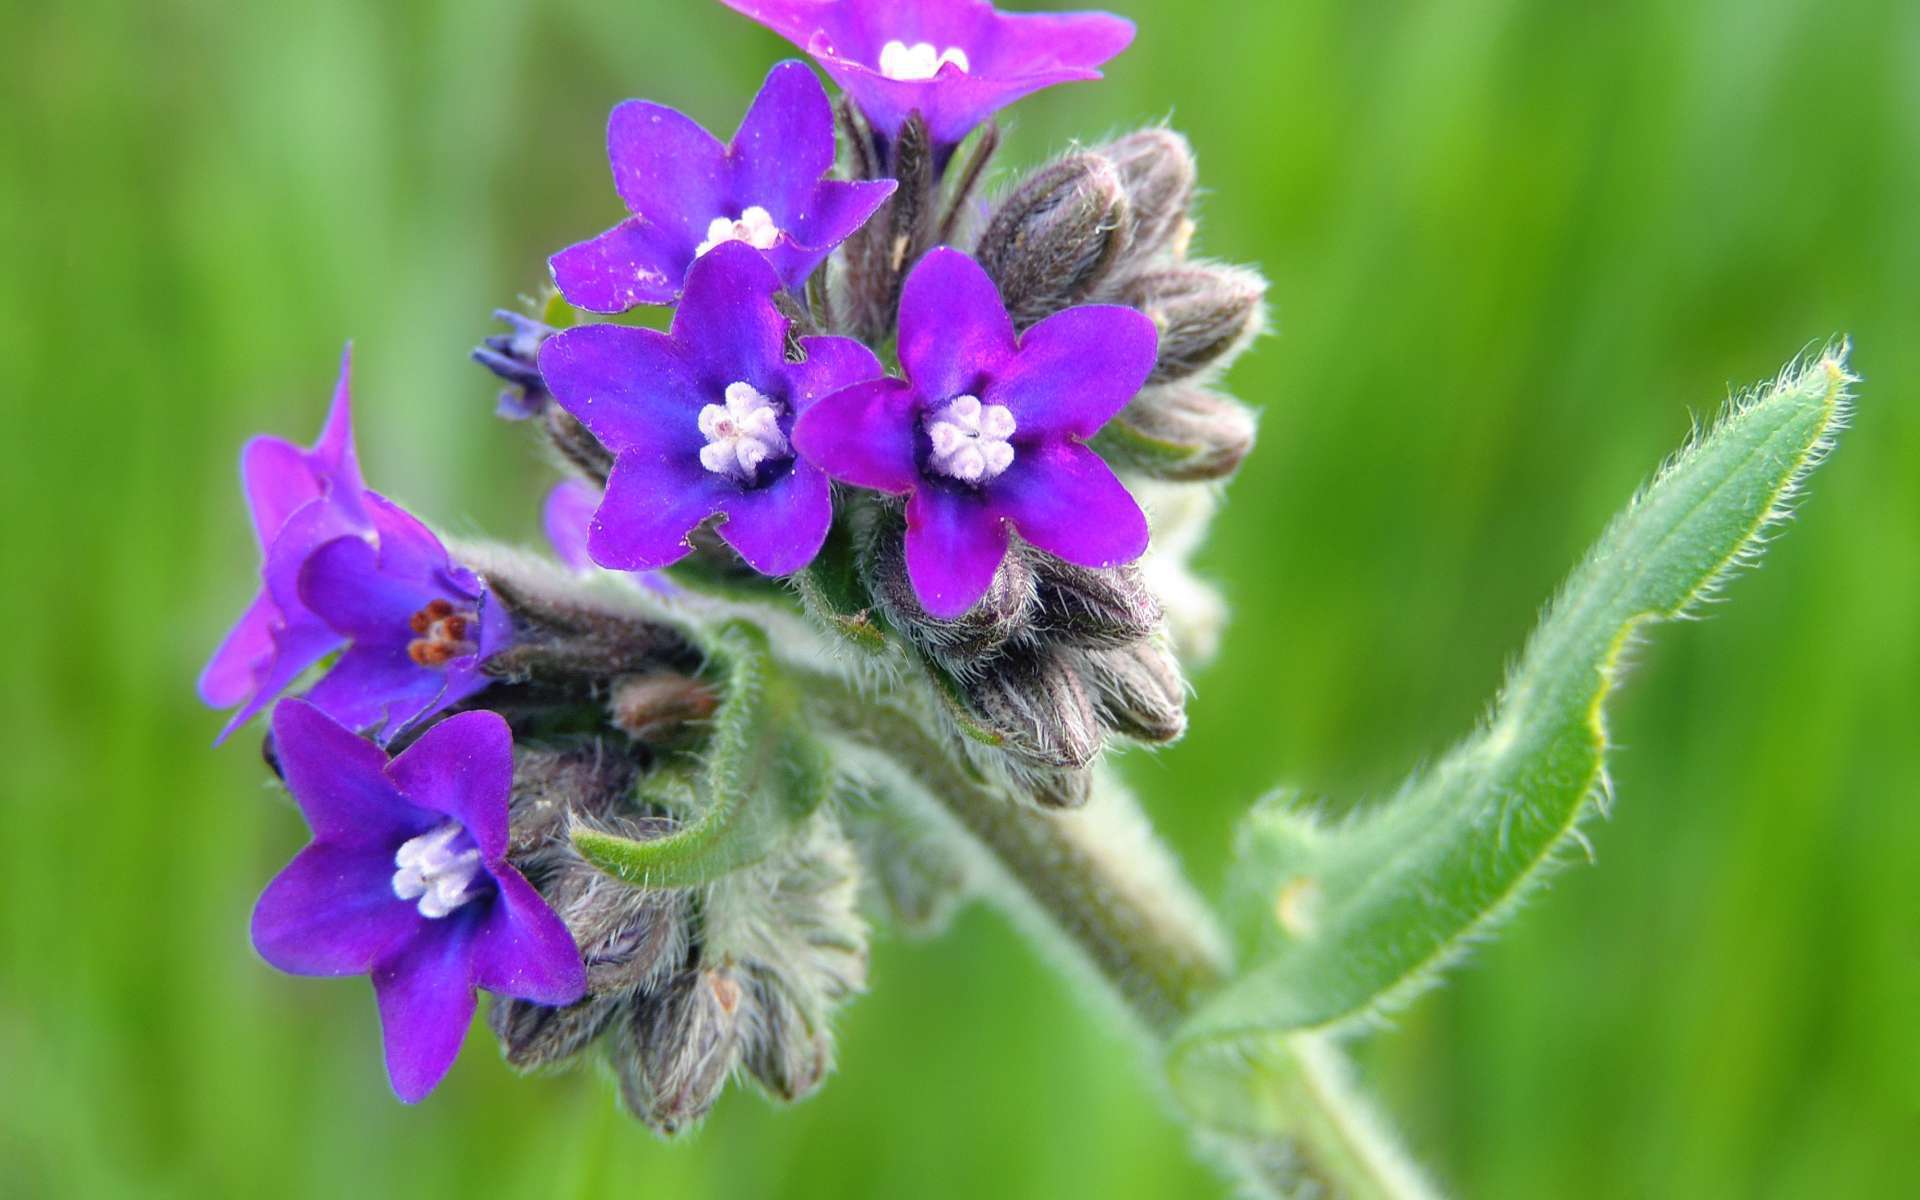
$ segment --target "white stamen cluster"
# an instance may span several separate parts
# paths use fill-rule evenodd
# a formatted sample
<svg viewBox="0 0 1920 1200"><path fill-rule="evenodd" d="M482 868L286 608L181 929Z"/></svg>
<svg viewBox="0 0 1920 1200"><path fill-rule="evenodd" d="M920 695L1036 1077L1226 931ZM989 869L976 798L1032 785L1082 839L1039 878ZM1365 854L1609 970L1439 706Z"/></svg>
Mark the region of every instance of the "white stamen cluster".
<svg viewBox="0 0 1920 1200"><path fill-rule="evenodd" d="M885 43L880 53L878 65L880 72L889 78L902 81L921 81L934 79L944 65L952 64L964 73L970 72L970 61L965 51L956 47L939 50L931 43L920 42L909 45L897 39Z"/></svg>
<svg viewBox="0 0 1920 1200"><path fill-rule="evenodd" d="M933 448L929 464L937 472L970 484L984 483L998 477L1014 462L1014 449L1008 441L1016 430L1015 418L1007 407L1000 405L985 405L976 397L964 394L928 416L926 427Z"/></svg>
<svg viewBox="0 0 1920 1200"><path fill-rule="evenodd" d="M744 482L752 482L762 463L791 456L791 449L778 423L783 407L745 382L735 382L726 387L723 404L707 404L699 413L698 426L709 443L700 450L700 461L707 470Z"/></svg>
<svg viewBox="0 0 1920 1200"><path fill-rule="evenodd" d="M706 240L696 248L696 257L703 256L718 246L733 241L745 242L757 249L766 250L773 248L783 232L774 222L769 212L763 207L757 205L746 208L739 218L716 217L709 223Z"/></svg>
<svg viewBox="0 0 1920 1200"><path fill-rule="evenodd" d="M427 833L406 841L395 854L396 871L392 880L393 893L402 900L418 900L417 908L421 915L431 919L444 918L473 898L471 886L482 869L481 853L476 847L455 853L451 847L464 831L458 822L449 822Z"/></svg>

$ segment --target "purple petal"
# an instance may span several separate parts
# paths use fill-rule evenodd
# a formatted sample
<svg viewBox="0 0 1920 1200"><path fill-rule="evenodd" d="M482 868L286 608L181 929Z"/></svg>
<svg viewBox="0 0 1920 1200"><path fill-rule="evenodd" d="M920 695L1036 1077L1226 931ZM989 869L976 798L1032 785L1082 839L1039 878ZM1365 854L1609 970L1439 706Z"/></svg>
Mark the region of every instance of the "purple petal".
<svg viewBox="0 0 1920 1200"><path fill-rule="evenodd" d="M261 958L280 970L296 975L337 976L366 973L381 958L416 931L423 920L412 905L400 900L392 890L395 846L365 845L350 847L321 842L306 846L263 892L253 912L250 935Z"/></svg>
<svg viewBox="0 0 1920 1200"><path fill-rule="evenodd" d="M1077 444L1062 442L1019 447L1014 464L990 486L993 507L1011 519L1024 540L1066 561L1089 568L1105 568L1133 561L1146 551L1149 538L1148 524L1137 503L1095 452Z"/></svg>
<svg viewBox="0 0 1920 1200"><path fill-rule="evenodd" d="M806 358L802 363L788 364L791 404L796 412L803 412L819 399L852 385L884 378L884 369L875 355L864 343L851 338L827 336L801 338L800 343Z"/></svg>
<svg viewBox="0 0 1920 1200"><path fill-rule="evenodd" d="M323 496L326 485L313 469L308 452L285 440L269 436L252 438L243 448L241 460L242 480L258 544L264 553L292 513Z"/></svg>
<svg viewBox="0 0 1920 1200"><path fill-rule="evenodd" d="M404 1103L416 1103L430 1093L450 1068L465 1037L477 1003L471 976L472 942L477 930L475 921L451 918L425 922L417 936L395 949L373 968L372 978L380 1012L389 1078L396 1094Z"/></svg>
<svg viewBox="0 0 1920 1200"><path fill-rule="evenodd" d="M836 155L834 117L827 94L811 70L799 61L786 61L772 67L728 148L733 161L733 198L766 208L780 226L791 231L792 223L806 210L821 177L833 168Z"/></svg>
<svg viewBox="0 0 1920 1200"><path fill-rule="evenodd" d="M542 528L559 561L576 572L592 571L594 565L587 551L588 526L602 499L602 490L583 480L573 479L561 482L551 490L542 508Z"/></svg>
<svg viewBox="0 0 1920 1200"><path fill-rule="evenodd" d="M417 582L423 587L442 589L452 575L464 574L452 566L444 545L426 525L410 513L379 494L368 491L365 497L369 516L376 534L381 572L399 579ZM477 595L477 585L466 579L462 586L469 597Z"/></svg>
<svg viewBox="0 0 1920 1200"><path fill-rule="evenodd" d="M666 567L689 553L688 534L718 507L733 485L702 467L695 451L680 453L625 453L615 460L604 499L589 528L588 550L595 563L612 570L643 571Z"/></svg>
<svg viewBox="0 0 1920 1200"><path fill-rule="evenodd" d="M671 326L671 336L686 360L698 370L702 387L682 400L696 412L701 405L719 401L727 384L744 380L765 393L784 366L785 338L789 323L771 299L782 289L781 277L763 254L743 242L728 242L715 247L693 264Z"/></svg>
<svg viewBox="0 0 1920 1200"><path fill-rule="evenodd" d="M912 386L898 380L877 379L830 394L816 401L794 421L792 440L797 452L833 478L862 487L900 494L912 492L921 482L914 455L920 400Z"/></svg>
<svg viewBox="0 0 1920 1200"><path fill-rule="evenodd" d="M352 348L350 344L343 349L340 369L327 420L312 452L313 461L320 474L328 480L343 503L351 503L364 488L353 439L351 417L351 378Z"/></svg>
<svg viewBox="0 0 1920 1200"><path fill-rule="evenodd" d="M930 404L939 404L964 394L979 395L988 380L998 373L1016 352L1015 330L993 281L973 259L958 251L941 246L925 255L904 283L899 313L899 358L906 375Z"/></svg>
<svg viewBox="0 0 1920 1200"><path fill-rule="evenodd" d="M595 313L617 314L639 305L670 304L676 296L696 243L674 230L636 217L627 219L606 232L554 254L548 264L555 285L570 305Z"/></svg>
<svg viewBox="0 0 1920 1200"><path fill-rule="evenodd" d="M704 441L698 429L696 398L702 394L700 379L674 341L658 331L602 324L567 329L546 340L539 353L538 364L556 401L617 455L637 446L647 455L668 454L695 460Z"/></svg>
<svg viewBox="0 0 1920 1200"><path fill-rule="evenodd" d="M216 747L264 709L312 665L344 644L345 640L318 618L302 610L273 630L269 655L256 666L253 692L242 706L233 713L215 740Z"/></svg>
<svg viewBox="0 0 1920 1200"><path fill-rule="evenodd" d="M929 485L916 492L908 503L905 554L909 577L927 613L945 621L963 615L986 593L1006 552L1009 538L1005 520L980 498Z"/></svg>
<svg viewBox="0 0 1920 1200"><path fill-rule="evenodd" d="M471 972L477 985L495 993L552 1006L574 1003L586 993L586 972L579 952L566 926L517 870L503 862L490 868L499 891L475 935Z"/></svg>
<svg viewBox="0 0 1920 1200"><path fill-rule="evenodd" d="M387 853L408 839L432 827L432 817L404 799L385 774L386 756L377 748L334 721L316 707L296 698L277 704L272 721L275 747L282 776L317 840L348 848L384 848Z"/></svg>
<svg viewBox="0 0 1920 1200"><path fill-rule="evenodd" d="M787 218L783 230L786 235L764 253L788 289L797 291L836 247L864 225L896 189L896 181L827 181L819 182L797 217Z"/></svg>
<svg viewBox="0 0 1920 1200"><path fill-rule="evenodd" d="M759 573L773 577L793 574L811 562L825 542L833 516L830 481L820 469L798 459L787 477L757 488L742 489L722 500L721 509L728 517L718 528L719 535Z"/></svg>
<svg viewBox="0 0 1920 1200"><path fill-rule="evenodd" d="M1154 321L1135 309L1121 306L1083 306L1062 311L1033 326L1022 338L1018 355L998 373L981 399L1011 408L1017 424L1016 441L1092 436L1140 391L1157 360L1158 336Z"/></svg>
<svg viewBox="0 0 1920 1200"><path fill-rule="evenodd" d="M386 765L386 777L410 803L454 818L463 826L488 861L497 860L505 853L508 833L508 808L513 776L513 734L503 717L488 711L471 711L452 716L428 729L413 745Z"/></svg>
<svg viewBox="0 0 1920 1200"><path fill-rule="evenodd" d="M304 506L286 521L267 552L262 570L264 586L291 625L308 610L299 595L299 577L309 556L322 545L343 537L364 535L370 530L360 509L350 512L329 495Z"/></svg>
<svg viewBox="0 0 1920 1200"><path fill-rule="evenodd" d="M272 631L280 612L269 596L262 594L256 597L210 659L198 680L198 694L209 707L224 708L239 704L253 692L257 673L274 651Z"/></svg>
<svg viewBox="0 0 1920 1200"><path fill-rule="evenodd" d="M645 101L630 100L617 105L610 114L607 140L615 187L632 214L682 238L689 249L702 239L707 222L722 214L732 180L725 146L690 118L674 109Z"/></svg>
<svg viewBox="0 0 1920 1200"><path fill-rule="evenodd" d="M378 730L378 742L387 744L424 711L442 699L448 683L447 671L418 665L409 657L406 640L389 639L355 642L304 698L336 721L354 730Z"/></svg>
<svg viewBox="0 0 1920 1200"><path fill-rule="evenodd" d="M313 551L301 569L298 587L302 603L336 630L359 641L405 644L411 637L410 618L437 595L421 580L382 570L383 547L379 551L358 536L333 540Z"/></svg>

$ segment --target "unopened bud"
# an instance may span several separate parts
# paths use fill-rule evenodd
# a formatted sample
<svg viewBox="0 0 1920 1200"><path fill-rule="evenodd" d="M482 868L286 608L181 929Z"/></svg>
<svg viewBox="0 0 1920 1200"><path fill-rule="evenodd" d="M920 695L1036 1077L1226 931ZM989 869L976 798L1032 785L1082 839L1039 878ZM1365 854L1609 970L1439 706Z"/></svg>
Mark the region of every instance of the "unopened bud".
<svg viewBox="0 0 1920 1200"><path fill-rule="evenodd" d="M619 812L631 793L639 768L637 762L599 742L586 745L557 750L525 744L516 748L510 810L509 854L520 869L538 871L550 863L528 859L529 855L567 849L567 826L576 816L607 817Z"/></svg>
<svg viewBox="0 0 1920 1200"><path fill-rule="evenodd" d="M1079 664L1081 677L1094 694L1098 716L1114 732L1150 744L1165 744L1176 740L1185 733L1187 684L1171 652L1151 639L1144 639L1126 646L1085 651Z"/></svg>
<svg viewBox="0 0 1920 1200"><path fill-rule="evenodd" d="M1143 129L1100 147L1096 153L1114 165L1130 206L1131 236L1127 254L1130 262L1140 262L1166 251L1175 256L1182 254L1191 231L1190 211L1197 173L1191 146L1183 136L1162 126Z"/></svg>
<svg viewBox="0 0 1920 1200"><path fill-rule="evenodd" d="M663 673L623 677L613 684L608 704L614 725L638 741L655 745L669 745L684 739L696 727L711 718L718 705L718 698L711 687L701 680L683 675Z"/></svg>
<svg viewBox="0 0 1920 1200"><path fill-rule="evenodd" d="M965 698L976 719L1003 739L1002 748L1025 766L1074 770L1089 765L1103 747L1102 729L1088 691L1065 657L1046 649L1026 647L996 659L964 686Z"/></svg>
<svg viewBox="0 0 1920 1200"><path fill-rule="evenodd" d="M623 1104L638 1118L661 1134L674 1135L697 1123L710 1111L738 1060L740 1049L741 986L728 971L718 969L685 971L674 977L664 988L639 999L630 1008L612 1052Z"/></svg>
<svg viewBox="0 0 1920 1200"><path fill-rule="evenodd" d="M1026 179L1002 203L979 240L977 258L997 285L1017 328L1024 328L1085 299L1109 276L1127 246L1131 220L1122 180L1114 165L1096 154L1073 154L1042 168Z"/></svg>
<svg viewBox="0 0 1920 1200"><path fill-rule="evenodd" d="M966 613L952 621L936 619L926 612L907 572L902 528L896 524L877 528L864 556L868 586L886 619L919 647L959 673L966 673L979 658L993 653L1026 627L1035 591L1035 576L1024 554L1008 553L984 596Z"/></svg>
<svg viewBox="0 0 1920 1200"><path fill-rule="evenodd" d="M546 411L546 426L550 442L563 460L584 476L604 488L612 469L613 457L585 426L559 406L551 404Z"/></svg>
<svg viewBox="0 0 1920 1200"><path fill-rule="evenodd" d="M636 841L658 840L678 828L671 818L653 816L592 818L575 814L566 832L536 850L512 859L570 931L586 967L590 995L623 995L650 987L684 959L690 933L687 896L682 892L635 887L607 874L585 860L572 845L571 830L583 828Z"/></svg>
<svg viewBox="0 0 1920 1200"><path fill-rule="evenodd" d="M523 420L539 415L548 405L551 398L537 365L537 354L542 343L556 331L544 323L510 310L496 310L492 316L510 327L509 334L488 336L471 354L472 359L512 386L500 394L497 410L499 416L511 420Z"/></svg>
<svg viewBox="0 0 1920 1200"><path fill-rule="evenodd" d="M754 978L747 989L747 1004L751 1015L747 1039L741 1058L742 1065L774 1098L788 1102L797 1101L816 1091L830 1074L833 1063L833 1042L824 1029L817 1029L783 989L763 978Z"/></svg>
<svg viewBox="0 0 1920 1200"><path fill-rule="evenodd" d="M1254 412L1228 396L1185 383L1149 388L1123 409L1101 433L1100 449L1110 462L1162 479L1183 482L1213 481L1232 476L1253 448L1258 425Z"/></svg>
<svg viewBox="0 0 1920 1200"><path fill-rule="evenodd" d="M528 1071L566 1061L587 1047L604 1030L621 1007L621 1000L590 996L572 1005L554 1008L519 999L497 998L488 1012L488 1026L499 1041L506 1061L517 1070Z"/></svg>
<svg viewBox="0 0 1920 1200"><path fill-rule="evenodd" d="M1225 366L1263 327L1266 281L1255 271L1236 267L1196 264L1147 273L1127 282L1126 301L1151 316L1160 332L1159 358L1148 382L1159 383L1184 379L1216 365Z"/></svg>
<svg viewBox="0 0 1920 1200"><path fill-rule="evenodd" d="M1092 797L1092 770L1084 769L1042 770L1027 772L1032 797L1044 807L1059 809L1077 809L1085 806Z"/></svg>
<svg viewBox="0 0 1920 1200"><path fill-rule="evenodd" d="M1048 555L1036 553L1032 557L1037 586L1036 627L1053 639L1073 645L1122 645L1150 635L1161 621L1161 608L1134 564L1104 569L1081 568Z"/></svg>

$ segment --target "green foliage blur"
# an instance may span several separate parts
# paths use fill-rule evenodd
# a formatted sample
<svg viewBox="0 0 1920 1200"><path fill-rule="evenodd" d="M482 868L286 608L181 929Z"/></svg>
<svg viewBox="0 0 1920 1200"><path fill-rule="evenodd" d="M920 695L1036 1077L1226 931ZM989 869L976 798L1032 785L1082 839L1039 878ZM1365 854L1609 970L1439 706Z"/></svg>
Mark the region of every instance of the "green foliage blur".
<svg viewBox="0 0 1920 1200"><path fill-rule="evenodd" d="M1836 331L1852 333L1864 382L1857 423L1760 574L1739 580L1705 623L1662 629L1614 713L1616 812L1589 828L1598 865L1575 865L1493 945L1361 1047L1362 1066L1426 1164L1463 1197L1863 1197L1911 1193L1920 1152L1920 414L1920 7L1909 0L1235 0L1116 0L1142 32L1104 84L1055 89L1017 108L1006 165L1168 115L1197 145L1207 188L1201 250L1267 270L1279 329L1234 374L1235 391L1264 408L1263 435L1202 560L1236 605L1225 656L1198 676L1187 742L1128 769L1201 884L1217 887L1235 814L1278 782L1349 802L1379 795L1470 727L1546 596L1632 489L1724 395ZM388 1095L365 981L294 981L257 962L245 937L252 897L303 838L245 736L217 754L192 678L249 592L254 559L233 464L252 431L311 439L345 338L355 338L359 429L368 478L446 529L531 541L547 473L530 435L492 419L493 386L465 357L495 308L541 283L545 254L614 220L601 129L614 101L644 94L729 130L782 42L700 0L77 2L11 7L0 52L0 628L0 1186L4 1197L1212 1197L1225 1191L1190 1155L1133 1043L986 908L937 943L879 942L869 994L846 1013L840 1072L820 1097L786 1113L736 1090L697 1138L669 1147L625 1120L592 1074L517 1082L479 1035L438 1095L409 1110Z"/></svg>

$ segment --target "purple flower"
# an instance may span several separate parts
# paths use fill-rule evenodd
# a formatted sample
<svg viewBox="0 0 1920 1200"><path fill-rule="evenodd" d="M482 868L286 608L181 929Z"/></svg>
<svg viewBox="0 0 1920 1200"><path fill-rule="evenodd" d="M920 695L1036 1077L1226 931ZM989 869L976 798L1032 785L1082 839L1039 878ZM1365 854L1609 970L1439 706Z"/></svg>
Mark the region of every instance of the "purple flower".
<svg viewBox="0 0 1920 1200"><path fill-rule="evenodd" d="M794 420L822 395L883 373L872 352L856 341L837 337L802 337L803 362L788 362L785 352L789 323L772 303L781 279L765 258L746 246L722 246L695 264L668 334L625 326L597 325L565 330L544 343L538 364L557 403L583 423L615 457L606 494L589 529L587 547L594 561L612 570L639 571L665 567L689 553L688 535L712 513L726 515L717 532L756 570L769 575L788 575L809 564L823 543L832 519L830 484L824 472L794 454L790 440Z"/></svg>
<svg viewBox="0 0 1920 1200"><path fill-rule="evenodd" d="M344 354L330 413L318 441L308 450L273 437L258 437L246 444L241 461L243 486L263 560L262 589L207 664L198 682L199 695L211 707L239 706L216 740L217 745L252 717L311 665L340 646L345 638L308 607L298 594L298 575L309 553L325 542L371 528L351 430L350 349Z"/></svg>
<svg viewBox="0 0 1920 1200"><path fill-rule="evenodd" d="M506 858L513 765L511 732L499 715L482 711L460 714L435 726L393 760L307 703L290 699L276 706L272 726L282 774L314 838L266 888L252 915L252 940L261 957L282 971L311 977L371 974L381 1017L390 1081L401 1101L416 1103L435 1087L456 1058L476 1005L475 987L545 1005L568 1005L585 995L586 969L566 927Z"/></svg>
<svg viewBox="0 0 1920 1200"><path fill-rule="evenodd" d="M300 569L297 588L302 602L350 645L306 699L336 720L355 729L376 729L383 744L405 729L474 695L491 682L480 668L485 660L512 641L512 620L473 572L452 563L443 544L425 525L390 501L370 492L364 495L374 537L346 536L314 548Z"/></svg>
<svg viewBox="0 0 1920 1200"><path fill-rule="evenodd" d="M906 558L910 579L929 613L944 620L961 616L986 592L1008 547L1010 528L1037 547L1078 566L1107 567L1135 559L1147 548L1148 530L1142 511L1101 459L1084 444L1139 391L1156 361L1157 335L1153 321L1131 307L1089 306L1068 309L1042 321L1018 338L992 280L972 258L942 247L926 255L904 284L899 318L899 355L907 380L884 379L863 383L827 396L804 413L792 433L796 448L837 480L908 496Z"/></svg>
<svg viewBox="0 0 1920 1200"><path fill-rule="evenodd" d="M680 291L690 264L717 246L740 240L763 252L777 268L783 285L796 291L837 246L867 221L895 188L892 182L849 182L824 179L836 160L833 112L823 87L804 63L786 62L774 67L730 144L724 145L677 110L644 101L627 101L612 110L607 143L617 190L634 216L607 232L555 255L550 262L555 281L568 303L598 313L618 313L639 304L670 304Z"/></svg>
<svg viewBox="0 0 1920 1200"><path fill-rule="evenodd" d="M954 147L991 114L1025 96L1058 83L1101 78L1096 68L1126 49L1135 34L1133 23L1106 13L1020 14L997 12L987 0L721 0L731 8L767 26L809 53L858 103L881 136L892 138L916 109L924 117L937 146Z"/></svg>

